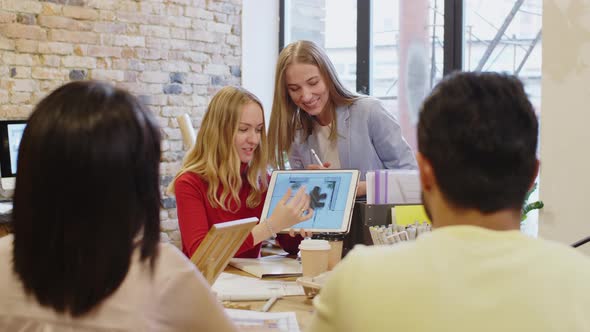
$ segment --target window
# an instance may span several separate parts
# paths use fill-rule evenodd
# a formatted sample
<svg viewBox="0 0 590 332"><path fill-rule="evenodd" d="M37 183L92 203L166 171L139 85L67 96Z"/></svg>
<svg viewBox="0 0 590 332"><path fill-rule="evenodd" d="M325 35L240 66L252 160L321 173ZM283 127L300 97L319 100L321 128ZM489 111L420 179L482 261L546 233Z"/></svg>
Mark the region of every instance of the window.
<svg viewBox="0 0 590 332"><path fill-rule="evenodd" d="M474 0L282 0L283 25L279 48L297 39L312 39L326 49L327 53L336 66L339 75L349 89L379 98L400 122L404 136L411 146L416 150L416 126L419 105L435 84L446 74L456 70L477 71L499 71L517 75L523 82L536 111L540 113L541 87L541 50L542 0L500 0L496 1ZM528 232L536 235L536 219L534 215L526 220L533 220L534 229Z"/></svg>
<svg viewBox="0 0 590 332"><path fill-rule="evenodd" d="M432 88L443 77L444 2L440 0L418 1L396 0L373 0L372 4L371 27L371 57L369 94L382 100L386 108L392 112L399 120L405 137L413 148L416 149L415 128L418 118L418 110L422 101Z"/></svg>
<svg viewBox="0 0 590 332"><path fill-rule="evenodd" d="M359 1L355 0L286 0L282 3L284 7L283 46L293 41L304 39L312 40L324 48L332 61L344 85L352 91L356 91L374 96L382 100L388 110L398 117L407 140L415 149L415 128L418 108L422 100L443 74L443 64L444 0L422 0L418 1L390 0ZM370 61L359 60L359 54ZM359 37L359 31L365 34Z"/></svg>
<svg viewBox="0 0 590 332"><path fill-rule="evenodd" d="M537 111L540 111L541 83L541 37L542 15L542 0L515 1L511 0L493 1L465 0L464 47L464 70L499 71L517 75L524 83L531 100Z"/></svg>
<svg viewBox="0 0 590 332"><path fill-rule="evenodd" d="M541 64L542 60L541 51L542 0L504 0L500 1L464 0L465 21L463 29L464 40L463 47L464 60L462 70L500 71L516 75L523 81L525 88L538 115L540 115L541 107ZM527 234L535 236L538 232L538 211L532 211L522 226L523 231ZM534 191L529 200L534 201L538 199L538 191Z"/></svg>
<svg viewBox="0 0 590 332"><path fill-rule="evenodd" d="M323 47L334 65L343 84L352 91L356 91L356 66L357 60L356 56L357 38L356 32L357 12L357 0L288 0L283 2L285 7L284 18L285 25L283 28L285 32L284 39L284 45L297 40L310 40Z"/></svg>

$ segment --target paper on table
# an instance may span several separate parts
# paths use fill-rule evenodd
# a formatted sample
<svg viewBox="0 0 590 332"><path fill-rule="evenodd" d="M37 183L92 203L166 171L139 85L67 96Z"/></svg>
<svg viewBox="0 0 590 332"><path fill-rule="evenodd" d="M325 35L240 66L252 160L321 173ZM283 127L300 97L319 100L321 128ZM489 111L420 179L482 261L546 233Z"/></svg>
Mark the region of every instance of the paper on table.
<svg viewBox="0 0 590 332"><path fill-rule="evenodd" d="M268 256L256 259L248 258L232 258L229 264L237 268L260 278L267 276L281 276L285 277L292 276L298 277L302 275L302 270L300 262L295 259L285 257L276 255L277 256Z"/></svg>
<svg viewBox="0 0 590 332"><path fill-rule="evenodd" d="M257 331L275 331L296 332L300 331L296 318L295 312L276 312L272 313L268 312L261 312L245 310L229 309L225 309L226 312L235 324L240 330Z"/></svg>
<svg viewBox="0 0 590 332"><path fill-rule="evenodd" d="M294 281L279 281L261 280L256 278L232 274L223 272L218 278L212 287L218 298L223 301L246 301L265 300L274 297L295 296L304 295L304 289Z"/></svg>

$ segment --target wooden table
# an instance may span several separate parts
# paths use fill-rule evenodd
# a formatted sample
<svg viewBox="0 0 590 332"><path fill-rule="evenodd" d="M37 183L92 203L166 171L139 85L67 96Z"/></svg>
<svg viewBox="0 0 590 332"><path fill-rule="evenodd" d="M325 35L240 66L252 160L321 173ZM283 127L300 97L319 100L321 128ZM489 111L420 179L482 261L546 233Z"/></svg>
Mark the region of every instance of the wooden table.
<svg viewBox="0 0 590 332"><path fill-rule="evenodd" d="M305 296L289 296L278 299L268 312L295 312L300 330L305 331L310 324L313 312L312 299L310 299ZM260 310L267 301L240 301L239 304L250 304L252 310ZM253 277L252 275L228 265L224 272L240 275ZM279 279L285 281L295 281L296 278L279 278L275 279L271 278L264 278L264 280L275 280Z"/></svg>

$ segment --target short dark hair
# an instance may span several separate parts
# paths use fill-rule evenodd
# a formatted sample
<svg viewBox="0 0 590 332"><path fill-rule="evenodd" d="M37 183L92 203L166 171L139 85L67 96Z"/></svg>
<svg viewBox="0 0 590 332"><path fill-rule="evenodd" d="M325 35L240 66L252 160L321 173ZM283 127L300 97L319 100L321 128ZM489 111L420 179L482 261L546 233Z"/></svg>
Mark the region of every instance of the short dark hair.
<svg viewBox="0 0 590 332"><path fill-rule="evenodd" d="M85 314L118 289L127 274L134 249L139 246L141 262L148 262L151 272L158 254L160 193L159 188L160 134L158 125L148 109L129 93L105 83L87 81L68 83L55 90L38 104L29 119L23 135L19 150L13 213L14 223L14 271L23 284L26 292L33 295L40 304L75 317Z"/></svg>
<svg viewBox="0 0 590 332"><path fill-rule="evenodd" d="M485 72L463 72L450 75L438 84L421 106L418 128L418 145L420 153L431 162L441 192L450 203L460 208L474 208L484 213L489 213L509 208L520 210L526 193L535 175L537 165L536 152L538 132L538 122L532 106L519 79L514 76L499 73Z"/></svg>

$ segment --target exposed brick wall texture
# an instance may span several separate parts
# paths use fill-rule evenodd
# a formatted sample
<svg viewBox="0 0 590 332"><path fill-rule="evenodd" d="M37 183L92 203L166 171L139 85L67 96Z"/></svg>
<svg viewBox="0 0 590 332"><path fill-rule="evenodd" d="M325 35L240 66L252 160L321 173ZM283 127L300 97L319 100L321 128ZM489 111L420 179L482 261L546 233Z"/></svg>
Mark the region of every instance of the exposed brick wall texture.
<svg viewBox="0 0 590 332"><path fill-rule="evenodd" d="M241 0L52 0L48 1L0 0L0 118L26 118L38 101L60 85L72 80L97 79L111 82L130 91L141 98L153 111L162 127L163 136L161 169L162 177L163 207L161 211L163 240L179 245L180 239L174 199L165 195L165 188L179 168L184 152L176 116L186 113L190 114L194 127L198 128L210 97L223 86L241 84Z"/></svg>

